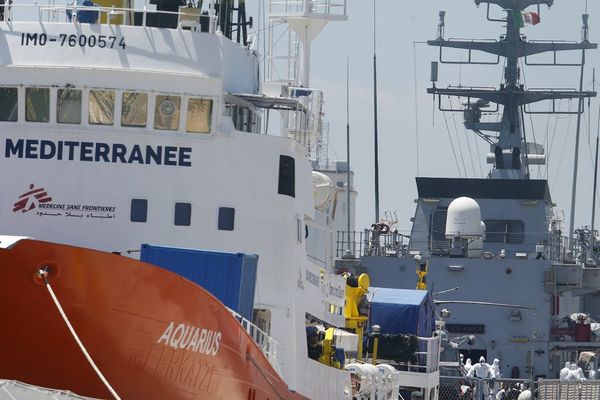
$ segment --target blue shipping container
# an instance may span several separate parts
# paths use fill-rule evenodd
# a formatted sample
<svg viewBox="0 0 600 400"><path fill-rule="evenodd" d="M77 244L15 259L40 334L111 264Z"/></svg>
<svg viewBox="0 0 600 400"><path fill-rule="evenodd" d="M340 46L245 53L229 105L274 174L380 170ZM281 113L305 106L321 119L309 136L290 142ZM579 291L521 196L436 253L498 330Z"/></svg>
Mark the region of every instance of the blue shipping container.
<svg viewBox="0 0 600 400"><path fill-rule="evenodd" d="M178 274L198 284L215 296L224 304L249 320L252 320L252 316L257 269L258 255L238 253L229 253L157 246L143 244L141 248L141 261L153 264Z"/></svg>

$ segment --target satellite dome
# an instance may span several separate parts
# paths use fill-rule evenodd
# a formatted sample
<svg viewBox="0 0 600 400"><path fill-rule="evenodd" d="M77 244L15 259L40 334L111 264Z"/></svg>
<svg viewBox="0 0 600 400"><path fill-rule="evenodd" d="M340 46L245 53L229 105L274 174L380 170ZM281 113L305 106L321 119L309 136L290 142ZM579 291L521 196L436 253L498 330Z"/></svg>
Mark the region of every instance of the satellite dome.
<svg viewBox="0 0 600 400"><path fill-rule="evenodd" d="M452 201L449 206L447 213L446 226L445 234L447 238L462 237L480 238L482 236L481 213L478 203L473 199L466 197L461 197Z"/></svg>

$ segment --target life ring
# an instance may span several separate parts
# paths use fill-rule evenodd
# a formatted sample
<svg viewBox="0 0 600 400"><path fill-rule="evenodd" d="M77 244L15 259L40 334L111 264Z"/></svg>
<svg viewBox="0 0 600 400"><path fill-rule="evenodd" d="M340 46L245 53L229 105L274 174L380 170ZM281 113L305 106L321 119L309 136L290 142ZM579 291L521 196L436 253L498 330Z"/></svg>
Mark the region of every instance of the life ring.
<svg viewBox="0 0 600 400"><path fill-rule="evenodd" d="M373 224L372 227L375 230L379 233L382 234L388 234L390 231L390 226L384 223L380 223L376 224Z"/></svg>

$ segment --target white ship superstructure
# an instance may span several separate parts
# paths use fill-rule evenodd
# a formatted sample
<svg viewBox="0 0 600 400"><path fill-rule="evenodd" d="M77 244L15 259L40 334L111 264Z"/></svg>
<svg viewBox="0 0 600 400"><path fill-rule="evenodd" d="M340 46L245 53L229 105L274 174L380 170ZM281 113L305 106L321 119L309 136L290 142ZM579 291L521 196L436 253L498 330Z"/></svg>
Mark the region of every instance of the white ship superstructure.
<svg viewBox="0 0 600 400"><path fill-rule="evenodd" d="M322 278L343 293L344 279L321 274L319 268L307 259L305 240L306 221L314 220L311 169L304 145L286 136L261 135L260 106L282 109L304 109L302 102L289 97L266 98L260 94L258 55L245 44L232 41L222 33L212 3L206 9L207 31L199 25L181 23L173 30L134 24L131 10L112 9L76 10L72 13L97 12L110 22L110 14L125 16L125 24L66 22L66 7L34 6L28 8L41 18L31 22L2 22L0 56L1 72L2 188L0 192L3 232L131 255L143 243L254 253L260 255L255 308L267 310L269 334L280 342L278 358L282 375L291 388L310 398L343 398L350 385L350 373L321 365L296 352L305 342L305 312L335 326L343 326L342 300L321 292ZM58 15L63 22L49 22L49 17ZM328 304L335 304L337 313L329 313ZM10 11L21 12L19 3Z"/></svg>
<svg viewBox="0 0 600 400"><path fill-rule="evenodd" d="M346 279L332 272L334 229L342 220L335 215L338 202L346 207L330 178L312 171L311 161L323 128L323 94L309 85L310 43L329 21L346 19L346 0L269 1L271 31L287 25L286 76L273 74L277 43L270 42L268 84L263 86L255 40L249 44L244 1L227 0L190 4L118 4L6 4L0 28L0 178L0 231L11 235L89 248L136 258L142 244L259 255L254 303L254 323L241 321L252 337L258 335L270 344L267 358L291 391L311 399L351 399L353 390L350 371L308 358L307 325L314 324L324 328L345 328ZM364 368L370 379L364 381L362 400L397 392L400 381L392 369ZM435 400L439 339L430 339L432 353L423 376ZM358 345L357 335L337 331L334 338ZM269 128L269 116L278 118L282 129ZM0 246L6 249L18 245L18 237Z"/></svg>

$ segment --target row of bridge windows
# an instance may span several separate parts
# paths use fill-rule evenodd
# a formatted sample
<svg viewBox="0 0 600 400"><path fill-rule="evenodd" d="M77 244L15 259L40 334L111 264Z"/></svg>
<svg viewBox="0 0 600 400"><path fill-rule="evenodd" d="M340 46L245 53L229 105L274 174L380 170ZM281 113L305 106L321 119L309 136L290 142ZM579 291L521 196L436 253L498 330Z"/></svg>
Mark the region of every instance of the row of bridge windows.
<svg viewBox="0 0 600 400"><path fill-rule="evenodd" d="M213 99L166 94L155 94L154 99L154 111L149 117L148 112L150 103L148 93L133 91L124 91L120 92L104 89L92 89L84 91L76 88L60 88L28 87L24 89L25 106L25 122L50 122L52 109L55 109L56 122L62 124L81 124L83 116L83 105L87 105L87 117L89 125L115 125L116 121L125 127L147 127L150 122L156 130L178 131L182 123L187 133L211 133ZM19 87L0 87L0 121L19 122ZM51 97L55 91L56 101L52 102ZM120 113L120 120L116 117Z"/></svg>
<svg viewBox="0 0 600 400"><path fill-rule="evenodd" d="M148 209L149 203L147 199L131 199L130 220L132 222L144 223L148 222ZM174 216L173 223L177 226L191 226L192 208L192 204L185 202L176 202L174 209ZM233 231L235 224L235 209L230 207L219 207L218 212L218 230Z"/></svg>

